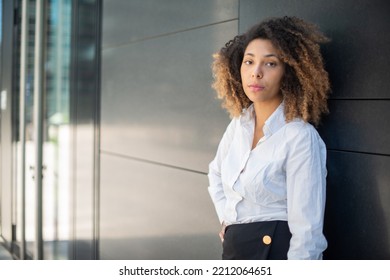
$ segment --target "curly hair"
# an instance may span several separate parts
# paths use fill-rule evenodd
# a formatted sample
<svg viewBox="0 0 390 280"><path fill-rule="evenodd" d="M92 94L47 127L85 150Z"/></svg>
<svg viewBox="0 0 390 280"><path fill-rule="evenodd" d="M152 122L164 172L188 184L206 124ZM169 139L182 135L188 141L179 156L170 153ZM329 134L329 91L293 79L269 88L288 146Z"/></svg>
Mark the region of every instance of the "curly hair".
<svg viewBox="0 0 390 280"><path fill-rule="evenodd" d="M324 67L323 59L320 52L319 44L330 41L315 25L298 18L288 16L280 18L271 18L254 26L242 35L238 35L231 40L218 52L213 55L214 59L212 67L214 80L212 87L216 90L218 98L223 100L222 105L230 114L232 118L240 115L243 109L248 108L252 103L245 94L242 86L240 70L245 49L253 39L269 39L278 52L279 59L285 64L285 72L282 79L281 90L284 100L286 121L290 121L295 118L300 118L317 126L323 113L328 113L327 100L330 89L330 84L328 74Z"/></svg>

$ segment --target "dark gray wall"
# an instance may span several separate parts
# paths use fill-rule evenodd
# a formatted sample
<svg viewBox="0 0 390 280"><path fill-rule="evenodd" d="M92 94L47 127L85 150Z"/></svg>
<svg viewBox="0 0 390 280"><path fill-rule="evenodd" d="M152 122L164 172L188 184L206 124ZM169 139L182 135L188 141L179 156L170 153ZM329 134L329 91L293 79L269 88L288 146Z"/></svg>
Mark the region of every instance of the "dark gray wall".
<svg viewBox="0 0 390 280"><path fill-rule="evenodd" d="M390 77L389 73L390 57L390 38L388 34L390 27L390 6L387 0L370 1L366 0L294 1L270 1L240 0L240 33L257 21L272 16L294 15L316 23L333 41L323 47L323 52L332 83L333 90L329 104L330 112L319 129L328 149L328 175L325 232L330 246L325 252L324 257L330 259L390 259L389 231L390 227L390 109Z"/></svg>
<svg viewBox="0 0 390 280"><path fill-rule="evenodd" d="M101 131L100 253L102 259L211 259L220 258L220 242L218 236L219 227L213 206L207 192L207 166L216 150L220 138L229 120L227 114L221 109L210 86L212 80L211 69L212 54L238 32L238 2L234 0L228 1L190 0L119 1L104 1L103 12L102 88Z"/></svg>
<svg viewBox="0 0 390 280"><path fill-rule="evenodd" d="M330 112L319 129L328 149L328 177L325 231L329 245L324 257L330 259L389 259L390 196L389 179L390 156L389 93L390 81L388 71L390 37L386 35L389 28L389 6L385 0L306 1L236 0L227 1L133 0L104 1L103 23L101 135L100 221L100 254L102 259L209 259L220 258L220 247L217 235L219 228L215 213L207 192L207 165L214 156L218 142L229 121L227 114L221 110L211 87L211 54L239 32L243 32L253 24L270 16L294 15L316 23L333 41L322 48L333 89L329 104Z"/></svg>

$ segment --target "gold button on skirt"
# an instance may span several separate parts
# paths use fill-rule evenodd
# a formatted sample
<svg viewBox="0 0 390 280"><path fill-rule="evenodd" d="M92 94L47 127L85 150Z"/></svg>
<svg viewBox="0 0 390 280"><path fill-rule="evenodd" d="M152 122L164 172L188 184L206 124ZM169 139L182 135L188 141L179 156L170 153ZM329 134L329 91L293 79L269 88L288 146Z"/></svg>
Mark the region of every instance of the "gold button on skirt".
<svg viewBox="0 0 390 280"><path fill-rule="evenodd" d="M272 240L270 236L269 235L265 235L262 240L264 241L262 242L266 245L267 245L271 244Z"/></svg>

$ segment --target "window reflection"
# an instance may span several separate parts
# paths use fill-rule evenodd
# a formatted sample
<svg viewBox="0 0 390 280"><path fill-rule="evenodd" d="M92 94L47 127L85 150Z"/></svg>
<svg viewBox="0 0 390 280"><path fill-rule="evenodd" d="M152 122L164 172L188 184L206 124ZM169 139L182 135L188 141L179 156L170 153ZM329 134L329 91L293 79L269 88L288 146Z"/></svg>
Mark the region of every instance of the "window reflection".
<svg viewBox="0 0 390 280"><path fill-rule="evenodd" d="M71 0L51 0L49 3L47 17L47 53L45 69L46 77L45 110L45 133L43 147L44 170L43 193L43 215L44 254L46 259L68 259L68 254L70 227L70 210L69 206L70 202L70 137L69 114L70 95L69 86L70 82L69 71L70 64L71 4Z"/></svg>
<svg viewBox="0 0 390 280"><path fill-rule="evenodd" d="M47 5L45 65L44 106L43 167L43 225L44 259L69 259L70 225L70 125L70 57L71 35L71 0L50 0ZM26 137L25 148L26 152L25 165L25 189L26 237L27 253L30 257L34 257L34 248L36 240L35 232L36 228L36 204L34 174L35 165L35 147L34 130L35 122L33 117L34 99L34 43L36 38L35 29L35 0L28 0L28 30L25 101L26 123ZM21 224L17 228L21 228L23 207L21 197L21 190L20 180L17 180L17 191L18 195L17 206L17 223ZM23 237L21 230L17 230L17 242L21 242ZM20 160L21 143L18 141L17 159ZM21 175L20 168L16 174L18 179Z"/></svg>

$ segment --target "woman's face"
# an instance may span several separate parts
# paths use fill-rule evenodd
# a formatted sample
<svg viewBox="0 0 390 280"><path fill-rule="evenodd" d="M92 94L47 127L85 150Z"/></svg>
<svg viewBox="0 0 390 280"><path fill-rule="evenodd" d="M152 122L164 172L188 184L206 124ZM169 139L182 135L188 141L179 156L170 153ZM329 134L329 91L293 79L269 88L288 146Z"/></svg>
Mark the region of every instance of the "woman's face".
<svg viewBox="0 0 390 280"><path fill-rule="evenodd" d="M254 103L265 103L279 101L279 103L282 99L280 88L285 67L283 62L278 58L276 50L270 40L262 39L255 39L250 42L245 50L240 72L241 73L242 85L246 96Z"/></svg>

